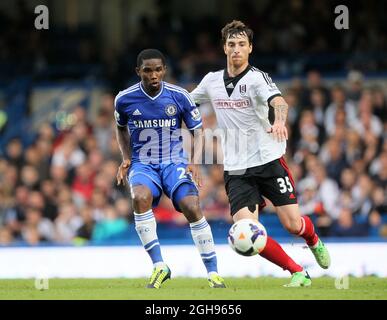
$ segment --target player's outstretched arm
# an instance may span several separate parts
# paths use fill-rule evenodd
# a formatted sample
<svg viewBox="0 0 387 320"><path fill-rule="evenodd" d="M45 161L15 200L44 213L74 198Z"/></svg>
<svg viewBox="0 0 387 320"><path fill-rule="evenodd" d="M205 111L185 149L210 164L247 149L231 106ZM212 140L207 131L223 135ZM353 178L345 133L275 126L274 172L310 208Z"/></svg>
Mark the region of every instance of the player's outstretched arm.
<svg viewBox="0 0 387 320"><path fill-rule="evenodd" d="M192 132L193 136L193 142L191 150L191 157L189 165L187 167L187 173L191 173L193 179L196 183L198 187L202 187L202 178L200 166L202 158L204 142L204 133L203 128L198 128L200 129L196 129Z"/></svg>
<svg viewBox="0 0 387 320"><path fill-rule="evenodd" d="M275 117L273 125L268 131L268 133L272 133L275 139L280 142L288 139L288 134L286 126L286 122L288 110L288 105L282 96L277 96L270 101L271 106L274 108L274 113Z"/></svg>
<svg viewBox="0 0 387 320"><path fill-rule="evenodd" d="M116 129L116 137L122 156L123 160L118 169L118 171L116 177L117 181L117 185L120 185L121 183L125 184L125 177L131 163L131 157L130 140L130 136L126 126L118 126L117 124Z"/></svg>

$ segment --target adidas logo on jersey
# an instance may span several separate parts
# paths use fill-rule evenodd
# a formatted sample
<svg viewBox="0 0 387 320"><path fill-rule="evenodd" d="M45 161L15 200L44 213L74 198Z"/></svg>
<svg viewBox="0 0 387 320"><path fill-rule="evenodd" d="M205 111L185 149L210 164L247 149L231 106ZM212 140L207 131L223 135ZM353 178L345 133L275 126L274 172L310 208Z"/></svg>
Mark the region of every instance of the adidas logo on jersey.
<svg viewBox="0 0 387 320"><path fill-rule="evenodd" d="M132 115L142 115L142 114L137 108L133 113Z"/></svg>
<svg viewBox="0 0 387 320"><path fill-rule="evenodd" d="M226 88L233 89L234 87L233 83L231 83L227 85Z"/></svg>

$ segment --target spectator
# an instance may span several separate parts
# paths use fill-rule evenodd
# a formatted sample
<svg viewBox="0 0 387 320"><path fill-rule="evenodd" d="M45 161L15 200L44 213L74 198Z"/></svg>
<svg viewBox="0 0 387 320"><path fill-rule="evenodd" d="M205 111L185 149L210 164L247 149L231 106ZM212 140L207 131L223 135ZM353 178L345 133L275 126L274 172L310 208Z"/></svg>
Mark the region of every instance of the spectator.
<svg viewBox="0 0 387 320"><path fill-rule="evenodd" d="M30 147L26 149L24 154L25 158L25 164L29 165L35 168L38 172L38 174L40 178L44 175L45 171L44 165L46 164L42 162L42 158L40 153L38 149L37 149L36 145L31 145Z"/></svg>
<svg viewBox="0 0 387 320"><path fill-rule="evenodd" d="M10 245L14 241L13 237L12 232L9 228L5 227L0 227L0 246L6 246Z"/></svg>
<svg viewBox="0 0 387 320"><path fill-rule="evenodd" d="M26 225L23 227L22 238L28 245L35 246L40 244L41 242L41 237L38 230L36 226L30 225Z"/></svg>
<svg viewBox="0 0 387 320"><path fill-rule="evenodd" d="M298 194L299 204L300 210L302 215L311 215L309 216L320 214L320 201L318 195L317 188L317 184L314 179L308 178L298 185Z"/></svg>
<svg viewBox="0 0 387 320"><path fill-rule="evenodd" d="M331 104L327 108L325 115L325 119L324 121L325 127L329 135L332 135L336 125L344 125L348 126L356 122L356 116L357 114L355 105L347 99L346 94L344 88L340 85L336 84L331 90L331 94L332 100Z"/></svg>
<svg viewBox="0 0 387 320"><path fill-rule="evenodd" d="M96 224L92 234L92 240L97 242L109 240L122 239L122 237L128 230L129 225L127 221L123 217L119 217L115 211L114 207L109 206L105 208L105 209L103 218Z"/></svg>
<svg viewBox="0 0 387 320"><path fill-rule="evenodd" d="M171 200L169 199L164 195L162 195L159 203L158 207L154 208L153 210L156 220L161 223L168 223L172 224L181 225L186 224L186 220L184 216L182 214L175 210Z"/></svg>
<svg viewBox="0 0 387 320"><path fill-rule="evenodd" d="M69 172L64 165L52 165L50 169L50 174L51 178L56 186L66 185L69 181Z"/></svg>
<svg viewBox="0 0 387 320"><path fill-rule="evenodd" d="M329 222L338 218L339 212L338 201L339 189L337 183L333 180L328 177L325 168L322 164L318 162L314 167L311 172L311 176L315 181L317 185L318 195L318 199L322 207L319 210L324 217L321 222L317 221L317 226L321 227L323 225L325 227L329 225Z"/></svg>
<svg viewBox="0 0 387 320"><path fill-rule="evenodd" d="M370 178L367 174L363 174L358 177L357 182L352 191L352 199L351 203L353 207L353 213L358 216L358 221L366 222L373 206L371 196L374 186Z"/></svg>
<svg viewBox="0 0 387 320"><path fill-rule="evenodd" d="M34 239L32 242L35 243L35 235L34 232L36 231L38 235L39 241L55 241L56 237L56 233L54 224L48 219L43 217L42 213L39 209L33 208L28 208L26 211L26 217L24 226L22 230L22 238L27 241L31 238Z"/></svg>
<svg viewBox="0 0 387 320"><path fill-rule="evenodd" d="M95 175L92 170L89 163L81 163L76 169L76 173L73 181L71 190L73 194L73 199L78 207L83 206L86 202L90 201L94 188L94 181Z"/></svg>
<svg viewBox="0 0 387 320"><path fill-rule="evenodd" d="M1 172L1 177L2 187L5 194L9 195L13 195L14 191L18 184L19 176L19 172L17 167L7 161L3 164L4 166L2 174Z"/></svg>
<svg viewBox="0 0 387 320"><path fill-rule="evenodd" d="M316 88L310 91L310 106L317 124L321 127L325 126L324 125L324 116L327 105L327 97L323 90Z"/></svg>
<svg viewBox="0 0 387 320"><path fill-rule="evenodd" d="M219 187L215 189L213 201L209 204L208 204L204 207L204 211L206 218L208 221L213 220L229 220L230 223L232 219L228 219L230 215L229 216L230 208L228 198L225 189L220 186Z"/></svg>
<svg viewBox="0 0 387 320"><path fill-rule="evenodd" d="M346 168L341 172L340 181L340 187L342 191L350 192L351 193L355 185L356 181L356 174L354 170L350 168Z"/></svg>
<svg viewBox="0 0 387 320"><path fill-rule="evenodd" d="M76 234L76 238L81 239L81 241L87 241L91 240L92 236L92 233L95 226L95 220L94 220L91 207L86 205L80 209L80 215L82 223L82 225L77 229Z"/></svg>
<svg viewBox="0 0 387 320"><path fill-rule="evenodd" d="M42 181L41 186L41 191L44 198L45 206L44 212L44 216L48 218L52 221L54 221L57 216L58 212L56 189L54 184L52 180L47 179L47 180Z"/></svg>
<svg viewBox="0 0 387 320"><path fill-rule="evenodd" d="M363 88L363 84L364 78L363 80L363 75L360 71L353 70L348 73L347 79L348 83L348 91L347 95L349 99L355 102L358 102L361 96L361 95Z"/></svg>
<svg viewBox="0 0 387 320"><path fill-rule="evenodd" d="M381 187L376 187L371 196L372 198L372 207L371 212L369 216L369 222L371 226L379 228L383 225L387 226L387 197L386 190L385 190Z"/></svg>
<svg viewBox="0 0 387 320"><path fill-rule="evenodd" d="M70 133L64 137L63 141L57 148L54 152L52 160L52 167L65 167L68 171L83 163L86 159L85 153L83 152L77 144L76 136Z"/></svg>
<svg viewBox="0 0 387 320"><path fill-rule="evenodd" d="M330 138L323 147L320 153L320 157L326 168L327 174L330 178L334 180L338 183L342 172L348 165L344 155L341 148L339 141L335 140L336 139Z"/></svg>
<svg viewBox="0 0 387 320"><path fill-rule="evenodd" d="M370 93L365 94L363 93L358 105L359 115L359 120L352 124L353 128L362 136L364 136L367 134L371 134L378 138L380 137L383 131L383 126L381 120L377 116L372 113L372 99Z"/></svg>
<svg viewBox="0 0 387 320"><path fill-rule="evenodd" d="M321 100L325 102L324 103L328 101L329 97L329 91L327 87L323 84L323 81L320 72L316 70L312 70L307 73L307 87L304 93L303 104L304 105L308 106L312 105L312 99L311 101L313 91L316 90L322 95ZM322 107L326 107L323 104Z"/></svg>
<svg viewBox="0 0 387 320"><path fill-rule="evenodd" d="M109 153L109 144L112 138L114 132L112 126L112 114L111 109L107 109L106 107L100 109L97 115L96 123L94 127L94 134L96 138L98 144L98 148L102 153L103 155L107 156Z"/></svg>
<svg viewBox="0 0 387 320"><path fill-rule="evenodd" d="M366 236L368 232L368 228L366 224L360 224L355 222L353 218L351 210L348 208L341 208L338 218L332 225L331 228L330 236L341 237L353 237Z"/></svg>
<svg viewBox="0 0 387 320"><path fill-rule="evenodd" d="M298 140L298 144L296 149L306 149L310 152L314 154L318 152L320 145L319 147L320 128L316 125L313 113L308 110L302 112L299 124L299 136Z"/></svg>
<svg viewBox="0 0 387 320"><path fill-rule="evenodd" d="M26 165L21 168L21 173L20 177L21 183L27 187L31 190L38 190L40 185L39 176L39 174L35 167L34 167L30 165Z"/></svg>
<svg viewBox="0 0 387 320"><path fill-rule="evenodd" d="M382 122L386 123L387 119L387 100L383 91L381 87L377 86L376 86L371 89L372 108L373 112Z"/></svg>
<svg viewBox="0 0 387 320"><path fill-rule="evenodd" d="M370 169L371 174L374 180L377 184L385 189L387 188L387 149L380 154L380 156L375 159L372 163Z"/></svg>
<svg viewBox="0 0 387 320"><path fill-rule="evenodd" d="M289 124L292 127L296 126L300 116L301 110L302 108L297 94L295 90L294 90L288 89L290 90L287 90L284 96L284 98L288 104L289 106L288 118Z"/></svg>
<svg viewBox="0 0 387 320"><path fill-rule="evenodd" d="M115 201L115 206L114 206L118 216L127 219L129 218L129 214L132 210L131 205L129 199L125 198L120 198Z"/></svg>
<svg viewBox="0 0 387 320"><path fill-rule="evenodd" d="M19 169L23 166L24 162L23 157L23 146L21 141L20 138L12 138L8 143L6 147L6 159L11 163L17 167Z"/></svg>
<svg viewBox="0 0 387 320"><path fill-rule="evenodd" d="M104 218L106 208L109 204L108 205L108 200L106 194L100 189L94 189L90 200L89 203L91 205L93 213L93 217L97 222L102 219Z"/></svg>
<svg viewBox="0 0 387 320"><path fill-rule="evenodd" d="M344 150L345 157L348 162L349 165L353 165L351 164L357 159L361 158L363 153L363 143L361 137L355 130L350 129L346 131L346 135L345 139Z"/></svg>
<svg viewBox="0 0 387 320"><path fill-rule="evenodd" d="M69 202L64 204L59 207L58 214L57 218L55 220L55 224L57 232L57 241L64 243L71 243L72 239L76 236L77 232L83 223L81 216L78 213L75 205Z"/></svg>
<svg viewBox="0 0 387 320"><path fill-rule="evenodd" d="M26 212L28 207L29 191L26 187L21 185L16 188L15 197L13 205L5 210L4 217L4 223L7 228L11 231L14 237L19 237L24 222L26 218Z"/></svg>

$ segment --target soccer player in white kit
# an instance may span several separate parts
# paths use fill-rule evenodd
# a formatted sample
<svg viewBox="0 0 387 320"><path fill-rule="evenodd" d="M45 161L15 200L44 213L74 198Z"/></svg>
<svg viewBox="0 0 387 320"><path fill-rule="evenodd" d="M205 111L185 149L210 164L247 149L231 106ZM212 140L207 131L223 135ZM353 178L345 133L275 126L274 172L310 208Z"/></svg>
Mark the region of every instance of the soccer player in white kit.
<svg viewBox="0 0 387 320"><path fill-rule="evenodd" d="M249 64L249 55L252 51L253 31L242 22L234 20L222 29L223 48L227 58L227 69L208 73L190 94L197 105L210 103L215 110L218 126L223 132L221 139L224 156L224 172L225 186L231 207L231 212L234 222L246 218L258 219L259 210L265 206L264 196L274 204L278 216L282 224L290 233L304 238L320 266L325 269L330 266L330 257L326 248L315 232L312 221L306 216L301 216L295 191L294 181L284 158L288 135L286 125L288 106L275 84L267 74ZM290 272L292 276L290 283L284 286L290 287L311 286L311 280L307 272L290 257L274 239L268 237L266 248L259 254L273 263Z"/></svg>

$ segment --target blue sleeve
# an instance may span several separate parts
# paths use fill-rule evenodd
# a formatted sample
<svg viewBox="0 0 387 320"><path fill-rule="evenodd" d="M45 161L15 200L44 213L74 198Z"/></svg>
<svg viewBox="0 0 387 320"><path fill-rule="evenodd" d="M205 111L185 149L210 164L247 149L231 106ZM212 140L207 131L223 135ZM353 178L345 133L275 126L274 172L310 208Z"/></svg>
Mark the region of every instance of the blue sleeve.
<svg viewBox="0 0 387 320"><path fill-rule="evenodd" d="M202 127L202 121L200 112L196 105L193 101L189 95L189 94L186 90L185 92L181 94L181 98L180 100L182 104L183 114L182 114L184 122L189 130L193 130Z"/></svg>
<svg viewBox="0 0 387 320"><path fill-rule="evenodd" d="M123 96L119 93L116 97L114 103L115 108L114 115L116 122L117 125L120 126L124 127L127 126L128 120L129 120L125 111L124 110L123 103L122 105Z"/></svg>

